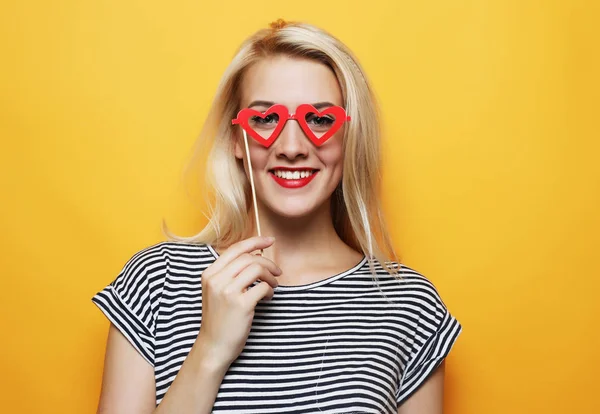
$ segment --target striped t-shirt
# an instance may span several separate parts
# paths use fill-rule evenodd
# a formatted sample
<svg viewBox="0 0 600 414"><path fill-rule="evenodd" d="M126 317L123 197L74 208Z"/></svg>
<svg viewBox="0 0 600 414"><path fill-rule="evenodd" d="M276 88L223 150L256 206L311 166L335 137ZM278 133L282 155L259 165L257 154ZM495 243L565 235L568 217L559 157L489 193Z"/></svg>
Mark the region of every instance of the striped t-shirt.
<svg viewBox="0 0 600 414"><path fill-rule="evenodd" d="M251 330L242 353L230 366L222 382L213 407L213 413L397 413L397 407L415 392L447 355L462 330L460 323L450 314L431 282L412 268L399 264L402 281L389 274L377 262L378 286L373 280L367 257L346 271L311 284L275 287L272 301L260 301L256 308ZM201 273L219 256L210 245L163 241L139 251L128 260L114 281L93 297L93 301L154 369L156 388L156 404L160 403L196 340L202 321Z"/></svg>

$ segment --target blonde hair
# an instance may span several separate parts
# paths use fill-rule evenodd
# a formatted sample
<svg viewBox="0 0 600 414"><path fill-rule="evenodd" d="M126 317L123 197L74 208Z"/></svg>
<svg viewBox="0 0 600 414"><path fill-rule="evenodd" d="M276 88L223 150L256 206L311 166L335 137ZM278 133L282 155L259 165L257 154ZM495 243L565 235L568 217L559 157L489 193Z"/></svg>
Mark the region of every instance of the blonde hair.
<svg viewBox="0 0 600 414"><path fill-rule="evenodd" d="M344 242L367 257L374 274L373 259L375 259L391 274L397 273L397 267L388 262L399 262L392 245L383 216L380 201L381 166L379 117L375 96L357 60L349 49L338 39L321 29L305 23L287 22L279 19L268 28L260 30L243 42L222 77L210 110L200 135L190 164L206 165L205 177L209 199L208 224L197 234L190 237L177 236L170 231L163 219L163 232L170 240L179 242L217 244L227 246L240 240L246 232L251 222L247 217L251 203L249 183L240 161L234 157L234 131L231 121L240 109L240 82L246 70L254 63L264 58L279 55L315 60L328 66L333 70L341 88L345 108L352 121L346 125L343 142L344 160L341 185L332 193L331 208L334 228Z"/></svg>

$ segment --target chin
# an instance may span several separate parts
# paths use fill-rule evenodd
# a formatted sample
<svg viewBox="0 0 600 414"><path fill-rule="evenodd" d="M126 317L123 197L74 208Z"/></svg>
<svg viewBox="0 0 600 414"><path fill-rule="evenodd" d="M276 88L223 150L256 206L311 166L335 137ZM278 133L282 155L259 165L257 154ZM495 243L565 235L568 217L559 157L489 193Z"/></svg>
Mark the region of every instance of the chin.
<svg viewBox="0 0 600 414"><path fill-rule="evenodd" d="M297 219L314 215L318 207L312 200L303 202L299 200L288 200L288 202L270 203L266 204L268 210L277 216L292 219Z"/></svg>

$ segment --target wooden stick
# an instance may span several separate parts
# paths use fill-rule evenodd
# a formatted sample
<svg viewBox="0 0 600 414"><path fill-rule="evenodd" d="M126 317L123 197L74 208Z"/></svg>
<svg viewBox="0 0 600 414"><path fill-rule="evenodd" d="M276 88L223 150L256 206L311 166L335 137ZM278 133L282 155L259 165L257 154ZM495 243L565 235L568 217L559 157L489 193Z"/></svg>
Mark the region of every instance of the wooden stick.
<svg viewBox="0 0 600 414"><path fill-rule="evenodd" d="M242 128L244 139L246 153L249 171L250 181L253 200L253 204L254 208L256 225L257 229L257 235L261 238L261 231L256 198L256 193L253 178L252 166L249 151L248 141L246 131ZM260 250L260 255L263 256L263 249Z"/></svg>

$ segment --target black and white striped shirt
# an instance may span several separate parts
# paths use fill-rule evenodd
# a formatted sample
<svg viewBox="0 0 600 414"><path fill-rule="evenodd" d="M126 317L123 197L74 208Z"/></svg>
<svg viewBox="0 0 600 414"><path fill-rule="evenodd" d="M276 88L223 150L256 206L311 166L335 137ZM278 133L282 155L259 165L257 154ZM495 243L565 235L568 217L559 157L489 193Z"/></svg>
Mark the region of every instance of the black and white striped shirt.
<svg viewBox="0 0 600 414"><path fill-rule="evenodd" d="M358 264L346 271L317 282L298 286L278 286L271 301L262 301L257 305L251 331L243 351L229 368L222 382L213 409L214 413L397 413L397 407L420 386L447 355L462 330L460 323L450 314L431 282L413 269L400 264L401 282L376 263L379 285L374 284L367 259L363 258ZM156 404L160 403L192 347L201 325L202 315L201 274L219 256L210 245L164 241L141 250L131 257L113 282L91 299L154 368L156 385Z"/></svg>

